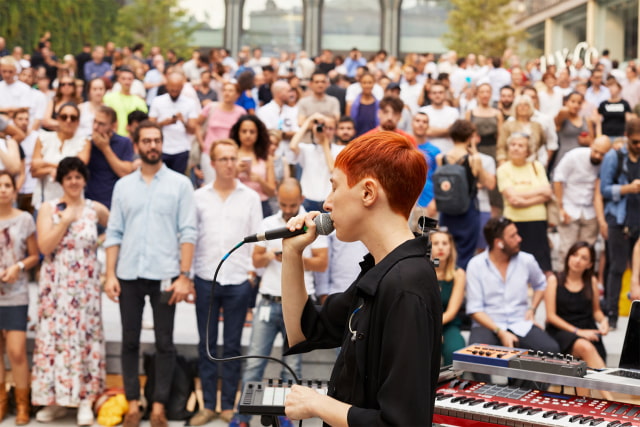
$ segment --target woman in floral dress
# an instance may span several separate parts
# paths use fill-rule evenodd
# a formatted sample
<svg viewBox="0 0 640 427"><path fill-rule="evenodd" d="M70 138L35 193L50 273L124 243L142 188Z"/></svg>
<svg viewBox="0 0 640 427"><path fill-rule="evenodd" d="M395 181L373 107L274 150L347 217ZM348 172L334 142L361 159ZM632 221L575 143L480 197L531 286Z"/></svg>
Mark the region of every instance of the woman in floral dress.
<svg viewBox="0 0 640 427"><path fill-rule="evenodd" d="M46 406L35 415L39 422L49 422L65 415L67 407L78 407L78 425L93 425L92 404L104 387L105 375L104 338L101 319L101 295L99 277L99 266L95 257L98 241L96 222L106 227L109 212L105 206L95 201L85 200L83 195L88 175L87 166L78 157L68 157L59 162L55 179L61 185L64 192L61 198L43 203L37 219L38 246L45 257L40 273L38 319L33 365L32 404Z"/></svg>

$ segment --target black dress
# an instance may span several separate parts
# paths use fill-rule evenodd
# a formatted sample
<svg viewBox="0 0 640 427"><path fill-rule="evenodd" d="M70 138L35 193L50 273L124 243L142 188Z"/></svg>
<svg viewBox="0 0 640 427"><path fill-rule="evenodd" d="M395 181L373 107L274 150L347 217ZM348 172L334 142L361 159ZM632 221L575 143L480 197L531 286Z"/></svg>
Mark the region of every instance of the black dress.
<svg viewBox="0 0 640 427"><path fill-rule="evenodd" d="M577 292L572 292L559 284L557 288L556 299L556 309L558 316L576 327L580 329L598 329L593 315L592 300L587 298L583 291ZM574 342L579 338L575 333L560 329L548 323L546 330L558 343L562 353L570 353ZM592 342L606 364L606 352L601 337L598 341Z"/></svg>

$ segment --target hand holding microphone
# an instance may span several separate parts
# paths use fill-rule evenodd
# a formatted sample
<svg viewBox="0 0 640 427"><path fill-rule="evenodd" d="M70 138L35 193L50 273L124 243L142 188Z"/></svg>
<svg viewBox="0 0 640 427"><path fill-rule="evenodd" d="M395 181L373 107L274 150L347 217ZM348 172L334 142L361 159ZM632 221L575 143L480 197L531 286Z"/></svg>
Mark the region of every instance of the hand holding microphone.
<svg viewBox="0 0 640 427"><path fill-rule="evenodd" d="M304 234L308 234L312 238L309 243L315 239L316 235L329 235L334 229L330 214L327 213L317 214L317 212L311 212L291 218L285 227L274 229L248 236L244 238L244 243L251 243L261 241L279 239L285 239Z"/></svg>

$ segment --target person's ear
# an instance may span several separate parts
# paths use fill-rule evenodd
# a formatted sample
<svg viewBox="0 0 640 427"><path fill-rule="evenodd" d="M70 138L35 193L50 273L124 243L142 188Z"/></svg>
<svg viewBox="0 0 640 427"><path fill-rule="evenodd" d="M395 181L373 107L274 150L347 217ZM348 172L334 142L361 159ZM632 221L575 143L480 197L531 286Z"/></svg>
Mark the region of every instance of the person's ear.
<svg viewBox="0 0 640 427"><path fill-rule="evenodd" d="M377 181L371 178L366 178L361 182L362 188L362 200L365 207L369 207L373 205L378 198L380 189Z"/></svg>

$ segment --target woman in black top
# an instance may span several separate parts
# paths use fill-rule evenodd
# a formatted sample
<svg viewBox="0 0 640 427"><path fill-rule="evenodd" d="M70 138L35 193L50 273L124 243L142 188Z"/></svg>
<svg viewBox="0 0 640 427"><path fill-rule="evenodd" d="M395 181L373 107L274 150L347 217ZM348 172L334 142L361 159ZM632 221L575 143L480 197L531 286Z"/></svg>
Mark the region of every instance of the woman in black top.
<svg viewBox="0 0 640 427"><path fill-rule="evenodd" d="M612 140L619 137L623 137L625 133L625 127L626 121L633 114L630 106L626 100L622 99L621 94L621 84L611 75L607 80L607 86L610 92L611 96L607 101L603 101L598 108L598 112L601 118L601 126L602 134L610 137Z"/></svg>

